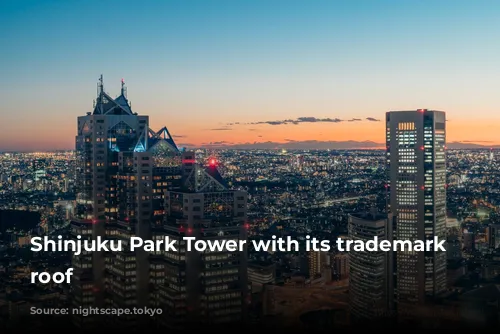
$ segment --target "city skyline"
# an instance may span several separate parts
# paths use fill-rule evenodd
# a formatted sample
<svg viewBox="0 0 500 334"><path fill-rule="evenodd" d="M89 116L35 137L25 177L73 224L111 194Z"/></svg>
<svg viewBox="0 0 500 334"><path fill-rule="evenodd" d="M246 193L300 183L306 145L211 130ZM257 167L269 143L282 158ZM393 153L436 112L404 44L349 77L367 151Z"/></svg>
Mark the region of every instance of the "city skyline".
<svg viewBox="0 0 500 334"><path fill-rule="evenodd" d="M0 333L39 331L56 327L67 332L102 330L130 332L181 331L252 332L319 331L342 332L365 331L487 331L500 328L500 139L497 128L500 121L497 77L500 73L500 2L481 0L402 1L398 0L276 0L272 1L196 0L110 0L106 1L0 0L0 39L3 49L0 71Z"/></svg>
<svg viewBox="0 0 500 334"><path fill-rule="evenodd" d="M94 83L102 72L106 91L118 96L122 77L129 88L129 97L137 113L151 115L155 130L168 123L180 146L246 146L281 146L292 141L297 145L339 148L384 148L384 115L386 111L426 108L446 111L450 120L447 126L448 142L496 147L500 144L495 125L499 121L495 74L500 71L499 49L494 42L500 33L500 23L494 19L500 8L497 3L454 1L403 3L395 1L361 2L316 1L313 6L297 2L235 2L217 1L218 6L196 1L190 3L149 1L147 7L132 2L80 3L18 1L1 3L0 36L9 51L1 64L0 93L3 103L0 130L0 151L31 151L73 148L74 117L92 110L91 100L96 96ZM50 124L59 124L59 131L51 131ZM109 21L109 12L118 19Z"/></svg>

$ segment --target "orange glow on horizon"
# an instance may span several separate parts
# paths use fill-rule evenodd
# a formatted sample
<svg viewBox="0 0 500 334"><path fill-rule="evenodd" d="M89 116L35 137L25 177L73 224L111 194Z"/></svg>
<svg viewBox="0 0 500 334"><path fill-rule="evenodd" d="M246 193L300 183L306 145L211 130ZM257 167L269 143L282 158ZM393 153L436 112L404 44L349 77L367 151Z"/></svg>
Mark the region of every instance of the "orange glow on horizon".
<svg viewBox="0 0 500 334"><path fill-rule="evenodd" d="M223 126L215 124L208 125L203 121L197 121L185 122L179 119L159 120L155 117L151 117L151 128L156 129L166 124L179 146L195 146L199 147L208 146L212 143L220 146L227 145L266 142L286 143L293 141L334 141L343 142L348 141L381 143L380 148L385 147L385 121L360 121L333 123L306 123L282 125L243 125ZM73 149L75 140L76 128L74 120L69 118L64 122L58 122L57 131L53 131L53 127L30 123L22 128L15 125L4 129L0 135L0 139L3 144L0 149L7 150L30 150L35 151ZM453 119L447 123L447 143L460 142L480 144L488 148L500 144L500 139L497 134L498 119L486 119L471 121L467 119ZM230 130L212 130L223 128Z"/></svg>

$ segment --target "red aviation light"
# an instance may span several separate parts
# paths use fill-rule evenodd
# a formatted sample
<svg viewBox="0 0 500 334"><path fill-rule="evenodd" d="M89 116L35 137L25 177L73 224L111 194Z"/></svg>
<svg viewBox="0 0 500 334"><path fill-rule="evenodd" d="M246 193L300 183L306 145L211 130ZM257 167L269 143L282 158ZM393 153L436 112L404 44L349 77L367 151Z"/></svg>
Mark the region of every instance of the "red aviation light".
<svg viewBox="0 0 500 334"><path fill-rule="evenodd" d="M183 228L185 227L181 225L179 228L179 232L182 233L184 233L185 229Z"/></svg>
<svg viewBox="0 0 500 334"><path fill-rule="evenodd" d="M421 190L425 190L425 186L421 186Z"/></svg>
<svg viewBox="0 0 500 334"><path fill-rule="evenodd" d="M244 228L248 230L250 228L250 224L246 223L244 224Z"/></svg>
<svg viewBox="0 0 500 334"><path fill-rule="evenodd" d="M96 219L92 219L91 223L93 224L97 224L98 220Z"/></svg>
<svg viewBox="0 0 500 334"><path fill-rule="evenodd" d="M426 109L418 109L417 111L421 113L424 113Z"/></svg>
<svg viewBox="0 0 500 334"><path fill-rule="evenodd" d="M426 148L424 146L420 146L420 150L424 150Z"/></svg>
<svg viewBox="0 0 500 334"><path fill-rule="evenodd" d="M192 228L188 228L187 231L188 234L190 234L194 231L193 230Z"/></svg>
<svg viewBox="0 0 500 334"><path fill-rule="evenodd" d="M209 164L211 167L215 167L217 163L217 160L216 159L212 157L212 158L209 159Z"/></svg>

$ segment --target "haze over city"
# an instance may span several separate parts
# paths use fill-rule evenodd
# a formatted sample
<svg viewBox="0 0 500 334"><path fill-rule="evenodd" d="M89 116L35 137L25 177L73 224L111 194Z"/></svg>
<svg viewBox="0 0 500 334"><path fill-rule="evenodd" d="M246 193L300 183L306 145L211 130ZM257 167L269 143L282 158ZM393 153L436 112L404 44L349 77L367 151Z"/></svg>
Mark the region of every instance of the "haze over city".
<svg viewBox="0 0 500 334"><path fill-rule="evenodd" d="M40 1L5 1L0 4L0 38L5 49L0 66L0 97L2 101L2 121L0 125L0 151L74 149L75 118L93 110L91 102L96 96L96 83L100 74L104 75L105 90L113 97L119 95L121 78L125 79L129 98L136 113L150 115L154 129L167 124L181 146L205 146L329 148L379 148L384 146L384 115L386 111L426 108L447 111L447 141L450 146L479 145L493 147L500 144L496 127L500 119L497 76L500 71L498 39L500 24L496 14L500 4L488 1L426 1L412 2L390 1L316 1L312 3L296 1L259 1L245 2L223 1L145 1L68 2ZM58 131L53 131L53 124L58 124Z"/></svg>

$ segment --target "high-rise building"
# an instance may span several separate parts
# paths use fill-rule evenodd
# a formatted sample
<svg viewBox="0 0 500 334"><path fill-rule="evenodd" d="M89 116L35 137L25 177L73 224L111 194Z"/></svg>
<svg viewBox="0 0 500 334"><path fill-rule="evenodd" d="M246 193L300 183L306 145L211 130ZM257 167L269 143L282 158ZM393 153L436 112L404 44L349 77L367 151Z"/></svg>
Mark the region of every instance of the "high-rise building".
<svg viewBox="0 0 500 334"><path fill-rule="evenodd" d="M226 323L244 323L250 293L247 275L247 252L245 244L243 251L233 252L222 250L187 251L187 241L183 240L184 237L191 237L208 242L233 240L238 242L247 240L246 207L247 196L245 192L230 190L216 168L216 162L211 159L208 167L195 164L194 152L184 152L183 157L182 186L180 190L165 192L165 218L164 235L177 242L180 246L177 252L164 252L165 280L159 288L159 307L163 308L162 324L174 329L185 329L190 326L215 325Z"/></svg>
<svg viewBox="0 0 500 334"><path fill-rule="evenodd" d="M118 158L120 152L133 152L136 144L143 133L149 129L148 125L149 121L148 116L140 116L133 112L127 99L125 86L123 82L120 96L115 99L111 98L104 90L102 75L98 83L97 98L94 104L94 110L86 115L78 117L76 144L76 177L77 193L75 218L72 222L72 231L75 238L79 235L83 238L91 238L95 240L98 236L104 239L109 235L113 235L112 227L118 218L118 202L115 196L115 181L113 177L118 171ZM75 307L98 306L102 307L106 306L105 296L106 272L106 254L98 251L90 253L84 253L73 258L73 265L75 272L72 282L73 303ZM93 317L79 317L84 324L92 321Z"/></svg>
<svg viewBox="0 0 500 334"><path fill-rule="evenodd" d="M396 219L394 237L398 240L432 240L437 237L441 240L446 237L446 182L445 137L446 120L444 112L424 109L409 111L392 111L386 113L387 159L389 175L390 196L389 209ZM446 289L446 253L432 250L424 252L397 251L395 255L396 273L396 303L423 303L429 297L435 297Z"/></svg>
<svg viewBox="0 0 500 334"><path fill-rule="evenodd" d="M191 235L203 240L246 240L246 193L230 190L214 164L202 166L197 163L193 152L181 153L166 127L156 132L150 129L148 116L140 116L131 110L123 80L121 95L114 100L104 90L101 76L98 86L98 96L92 112L78 118L78 133L76 138L77 160L76 180L77 196L75 212L71 223L73 238L120 240L125 247L119 252L85 252L73 258L72 301L75 308L92 306L121 308L142 307L161 307L165 309L161 319L175 314L177 321L163 322L169 325L193 323L193 316L200 322L218 322L238 321L244 318L248 296L246 252L186 252L182 237ZM148 239L178 238L182 245L182 253L148 252L142 249L128 251L129 239L135 236ZM141 324L144 317L131 314L110 319L130 329ZM82 316L74 314L74 324L87 328L98 319L108 321L103 317Z"/></svg>
<svg viewBox="0 0 500 334"><path fill-rule="evenodd" d="M152 236L152 228L162 225L164 195L167 189L174 190L180 187L181 160L179 151L167 129L163 129L157 132L151 130L145 131L136 144L133 152L120 152L118 156L118 173L112 176L114 193L117 205L117 217L115 237L120 239L124 245L128 245L130 238L135 236L149 241ZM141 249L137 249L133 252L126 251L109 254L109 285L107 289L110 293L110 304L115 307L148 306L151 302L149 293L151 282L154 287L157 282L150 277L150 263L155 254L150 254ZM128 316L133 320L134 316Z"/></svg>
<svg viewBox="0 0 500 334"><path fill-rule="evenodd" d="M358 320L375 320L381 318L386 315L388 311L392 310L393 305L393 273L392 252L378 251L367 251L349 252L349 292L351 316ZM379 242L385 240L392 241L392 216L380 213L373 212L369 213L362 213L350 214L348 218L348 231L350 240L359 240L365 243L377 237Z"/></svg>

